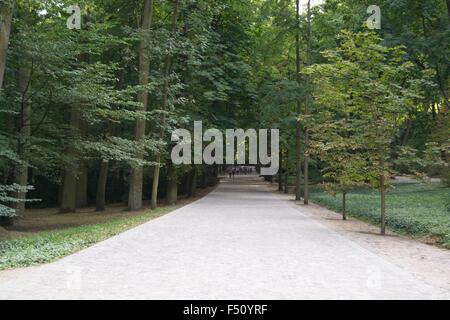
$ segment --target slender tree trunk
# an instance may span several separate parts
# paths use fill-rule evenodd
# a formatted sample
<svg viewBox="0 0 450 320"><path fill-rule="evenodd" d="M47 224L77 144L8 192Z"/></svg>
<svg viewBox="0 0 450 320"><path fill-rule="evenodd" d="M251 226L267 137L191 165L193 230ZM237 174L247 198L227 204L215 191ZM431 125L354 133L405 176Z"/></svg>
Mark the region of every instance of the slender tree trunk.
<svg viewBox="0 0 450 320"><path fill-rule="evenodd" d="M309 135L306 128L305 133L305 138L304 156L304 189L303 194L304 200L304 204L307 205L309 204L309 156L306 149L308 148L309 140Z"/></svg>
<svg viewBox="0 0 450 320"><path fill-rule="evenodd" d="M289 153L289 149L287 148L286 147L285 165L284 184L284 193L287 194L289 193L289 176L290 172Z"/></svg>
<svg viewBox="0 0 450 320"><path fill-rule="evenodd" d="M385 175L383 174L380 178L380 186L381 206L381 235L385 235L386 233L386 192L385 179Z"/></svg>
<svg viewBox="0 0 450 320"><path fill-rule="evenodd" d="M407 124L407 126L402 139L401 145L404 146L406 145L409 139L412 127L413 121L409 116L406 122Z"/></svg>
<svg viewBox="0 0 450 320"><path fill-rule="evenodd" d="M214 186L218 184L219 180L219 167L218 165L214 165L214 178L212 187L213 186Z"/></svg>
<svg viewBox="0 0 450 320"><path fill-rule="evenodd" d="M342 206L343 216L343 220L346 221L347 219L347 208L346 204L347 196L347 192L345 191L343 191L342 196Z"/></svg>
<svg viewBox="0 0 450 320"><path fill-rule="evenodd" d="M15 4L15 0L14 0L9 4L0 4L0 90L2 89L4 77L6 66L6 60L7 52L9 44L9 41L11 30L13 11Z"/></svg>
<svg viewBox="0 0 450 320"><path fill-rule="evenodd" d="M302 152L301 139L302 128L301 123L299 119L297 119L296 128L296 200L300 201L302 197L302 165L301 156ZM300 85L301 78L300 74L301 70L300 65L300 4L299 0L296 0L296 80ZM301 106L300 99L297 99L297 105L296 112L298 117L302 116L301 115Z"/></svg>
<svg viewBox="0 0 450 320"><path fill-rule="evenodd" d="M304 132L305 138L304 137L305 143L303 151L304 157L304 204L307 205L309 204L309 150L308 152L309 146L309 133L308 128L305 124L305 134ZM307 9L308 38L307 43L307 64L311 64L311 43L312 39L311 26L311 0L308 0ZM310 91L308 78L306 79L307 87L306 99L305 108L305 115L308 115L311 99L309 92Z"/></svg>
<svg viewBox="0 0 450 320"><path fill-rule="evenodd" d="M158 193L160 176L160 172L162 157L159 152L156 159L156 164L154 168L153 181L152 188L151 209L157 209L158 205ZM169 106L168 103L169 79L170 74L172 66L172 56L169 52L166 57L165 67L163 97L163 112L167 111ZM171 24L171 34L174 35L176 31L177 25L178 10L179 4L179 0L173 0L173 10ZM166 121L165 115L163 115L162 124L162 128L160 134L160 138L163 139L164 137L164 128Z"/></svg>
<svg viewBox="0 0 450 320"><path fill-rule="evenodd" d="M70 161L64 169L62 200L60 209L60 213L69 213L76 212L77 205L84 206L85 196L87 199L87 174L83 165L84 160L80 159L79 153L75 146L74 142L79 139L84 133L85 128L81 118L81 109L77 106L72 106L70 112L69 135L71 139L70 144L67 151ZM78 58L78 62L89 62L89 54L81 54Z"/></svg>
<svg viewBox="0 0 450 320"><path fill-rule="evenodd" d="M96 211L99 212L105 211L106 207L106 188L108 175L109 165L109 161L107 160L102 160L101 162L100 169L97 186L96 201Z"/></svg>
<svg viewBox="0 0 450 320"><path fill-rule="evenodd" d="M209 172L208 167L204 168L203 167L202 173L201 188L203 189L207 188L208 184L207 183Z"/></svg>
<svg viewBox="0 0 450 320"><path fill-rule="evenodd" d="M19 158L26 163L18 165L15 169L15 175L14 179L16 184L25 187L28 185L28 165L26 164L28 155L31 133L31 105L29 102L29 96L32 72L29 67L25 66L20 69L18 73L18 87L21 93L21 108L18 126L18 144L17 153ZM25 211L25 205L26 193L22 192L18 192L15 197L21 201L15 205L16 213L21 216Z"/></svg>
<svg viewBox="0 0 450 320"><path fill-rule="evenodd" d="M447 7L448 11L449 21L450 19L450 0L446 0Z"/></svg>
<svg viewBox="0 0 450 320"><path fill-rule="evenodd" d="M167 201L169 205L175 205L177 201L178 197L178 178L176 170L173 166L169 166L168 171L168 176L167 197Z"/></svg>
<svg viewBox="0 0 450 320"><path fill-rule="evenodd" d="M446 105L449 110L450 110L450 105L448 91L448 82L444 83L444 80L442 76L441 77L441 72L438 64L437 63L435 67L436 73L436 77L439 87L440 90L443 97L444 104Z"/></svg>
<svg viewBox="0 0 450 320"><path fill-rule="evenodd" d="M194 197L196 196L197 182L197 169L198 168L194 167L190 174L189 182L189 186L188 197Z"/></svg>
<svg viewBox="0 0 450 320"><path fill-rule="evenodd" d="M287 167L286 170L284 177L284 193L287 194L289 193L289 170Z"/></svg>
<svg viewBox="0 0 450 320"><path fill-rule="evenodd" d="M129 210L134 211L141 209L143 202L143 166L136 166L131 168L128 204ZM147 51L145 40L141 40L139 48L139 84L143 86L147 85L150 72L150 62ZM146 31L151 28L153 15L153 0L144 0L144 9L141 30ZM135 140L139 142L145 138L146 127L146 123L145 119L137 119L135 127ZM143 90L138 93L138 100L140 104L139 111L146 111L148 108L148 94L147 90ZM138 154L136 158L143 159L143 154Z"/></svg>
<svg viewBox="0 0 450 320"><path fill-rule="evenodd" d="M278 175L278 191L282 191L283 189L283 165L282 167L283 159L283 148L280 148L279 155L279 156L281 167L279 170Z"/></svg>

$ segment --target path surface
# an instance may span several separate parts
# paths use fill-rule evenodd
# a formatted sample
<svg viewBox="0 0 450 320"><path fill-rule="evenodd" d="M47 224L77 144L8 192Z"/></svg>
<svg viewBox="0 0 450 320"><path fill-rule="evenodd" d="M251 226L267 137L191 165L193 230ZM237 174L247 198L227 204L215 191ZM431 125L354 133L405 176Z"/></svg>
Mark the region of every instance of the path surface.
<svg viewBox="0 0 450 320"><path fill-rule="evenodd" d="M0 273L0 299L205 299L445 299L450 299L450 293L443 288L424 282L401 266L365 248L350 238L338 233L304 213L293 204L280 198L257 178L246 178L223 182L215 191L204 198L172 213L51 264L23 270Z"/></svg>

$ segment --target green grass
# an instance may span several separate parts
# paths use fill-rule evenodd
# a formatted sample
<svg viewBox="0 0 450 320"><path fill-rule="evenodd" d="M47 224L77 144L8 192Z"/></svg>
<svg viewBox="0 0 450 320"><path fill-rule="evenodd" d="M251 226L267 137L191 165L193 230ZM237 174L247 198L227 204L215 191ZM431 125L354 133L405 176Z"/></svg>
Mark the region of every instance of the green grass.
<svg viewBox="0 0 450 320"><path fill-rule="evenodd" d="M450 248L450 188L446 188L439 184L406 184L404 185L395 185L389 193L387 197L387 226L392 230L401 233L419 237L435 238L437 243L447 248ZM352 191L348 196L347 205L349 215L369 222L373 224L379 225L380 219L380 201L379 192L366 189ZM341 196L333 197L318 188L313 188L311 196L312 200L321 205L337 212L342 212L341 201Z"/></svg>
<svg viewBox="0 0 450 320"><path fill-rule="evenodd" d="M0 270L11 269L21 267L26 267L51 262L86 248L94 244L107 239L155 218L159 217L176 209L177 206L161 208L157 210L126 218L116 218L106 223L82 226L58 231L44 232L27 237L13 240L8 240L0 241Z"/></svg>

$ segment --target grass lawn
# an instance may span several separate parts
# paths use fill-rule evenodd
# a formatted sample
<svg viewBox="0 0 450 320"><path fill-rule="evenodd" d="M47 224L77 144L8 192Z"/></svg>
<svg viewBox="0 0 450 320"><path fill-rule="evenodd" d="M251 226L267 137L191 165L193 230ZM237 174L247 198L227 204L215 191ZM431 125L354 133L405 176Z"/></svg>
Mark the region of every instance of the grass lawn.
<svg viewBox="0 0 450 320"><path fill-rule="evenodd" d="M160 217L203 197L216 188L214 186L198 190L196 196L191 198L179 197L177 205L170 206L162 200L159 209L153 211L146 209L135 212L129 212L123 204L110 205L105 212L95 212L95 208L80 209L76 213L64 214L58 214L58 209L39 209L27 210L24 216L16 220L13 226L6 229L0 227L0 271L4 270L31 266L51 262L74 253L156 218ZM144 206L149 207L149 203L145 201Z"/></svg>
<svg viewBox="0 0 450 320"><path fill-rule="evenodd" d="M450 188L446 188L439 184L420 184L398 184L393 186L387 197L387 226L394 231L420 238L430 243L435 243L450 249ZM348 196L347 205L349 215L378 225L380 220L380 202L379 193L375 191L366 189L352 191ZM335 198L316 187L312 189L311 199L315 202L331 210L338 212L342 212L340 194Z"/></svg>
<svg viewBox="0 0 450 320"><path fill-rule="evenodd" d="M121 233L134 227L175 210L178 206L164 207L154 211L146 211L142 213L132 214L125 217L119 217L113 218L106 222L75 227L61 230L40 232L29 236L23 236L16 239L8 240L0 240L0 270L11 269L21 267L26 267L39 264L51 262L86 248L94 244Z"/></svg>

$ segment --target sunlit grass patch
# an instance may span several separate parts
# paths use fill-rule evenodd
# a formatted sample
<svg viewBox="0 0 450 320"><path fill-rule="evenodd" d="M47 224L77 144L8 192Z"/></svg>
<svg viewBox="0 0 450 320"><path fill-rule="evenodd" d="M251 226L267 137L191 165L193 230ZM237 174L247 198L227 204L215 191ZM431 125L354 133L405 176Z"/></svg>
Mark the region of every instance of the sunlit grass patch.
<svg viewBox="0 0 450 320"><path fill-rule="evenodd" d="M34 235L13 240L6 240L0 241L0 270L31 266L44 263L48 263L86 248L96 243L100 242L130 229L148 221L156 218L175 210L176 206L165 207L152 211L148 211L139 215L122 218L115 218L108 222L71 228L63 230L38 233Z"/></svg>
<svg viewBox="0 0 450 320"><path fill-rule="evenodd" d="M387 226L394 231L423 238L432 239L441 245L450 248L450 188L446 188L441 185L437 184L407 184L395 185L389 193L387 197ZM358 189L348 194L347 207L348 213L353 216L377 225L380 223L380 200L378 192L370 189ZM340 196L335 198L328 194L318 188L313 188L311 198L317 203L337 212L342 212Z"/></svg>

